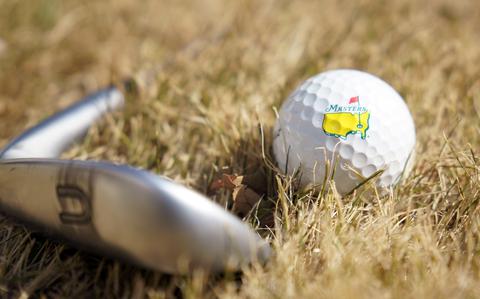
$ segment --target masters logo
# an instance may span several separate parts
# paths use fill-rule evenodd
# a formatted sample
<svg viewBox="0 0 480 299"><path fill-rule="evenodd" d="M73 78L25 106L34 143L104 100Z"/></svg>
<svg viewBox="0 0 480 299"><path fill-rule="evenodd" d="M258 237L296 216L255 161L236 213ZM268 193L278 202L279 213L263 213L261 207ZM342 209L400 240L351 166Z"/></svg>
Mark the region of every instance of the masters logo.
<svg viewBox="0 0 480 299"><path fill-rule="evenodd" d="M369 127L369 123L370 113L366 107L360 105L360 100L358 96L350 98L347 106L343 106L336 104L332 104L325 109L324 119L322 125L324 132L328 135L344 139L346 139L349 134L360 134L362 139L366 139L366 133Z"/></svg>

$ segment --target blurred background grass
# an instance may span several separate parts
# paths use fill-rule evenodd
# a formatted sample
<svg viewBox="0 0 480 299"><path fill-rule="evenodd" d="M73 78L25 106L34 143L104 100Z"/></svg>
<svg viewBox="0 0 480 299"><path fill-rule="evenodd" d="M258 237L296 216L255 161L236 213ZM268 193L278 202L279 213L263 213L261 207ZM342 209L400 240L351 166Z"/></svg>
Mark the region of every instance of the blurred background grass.
<svg viewBox="0 0 480 299"><path fill-rule="evenodd" d="M475 1L292 1L158 1L108 0L104 1L42 0L36 1L0 0L0 146L29 126L91 92L155 65L165 63L151 85L129 99L127 110L92 130L83 144L78 145L66 156L82 159L102 159L135 165L170 177L205 194L215 174L223 172L243 175L265 169L269 190L263 201L284 203L275 213L276 226L267 234L276 254L267 266L252 266L241 276L212 277L197 273L181 277L164 275L81 252L32 233L7 218L0 218L0 290L3 296L88 297L210 297L233 298L424 297L480 297L480 226L478 204L480 197L480 122L474 106L480 96L480 5ZM314 74L331 68L358 68L380 76L395 87L405 98L413 114L417 128L417 163L410 177L389 196L381 199L358 195L342 199L331 193L320 198L310 190L294 190L290 181L270 168L263 156L262 143L266 145L266 159L270 157L271 129L282 101L301 81ZM230 206L231 194L224 192L211 197L226 207ZM194 52L188 46L199 41Z"/></svg>

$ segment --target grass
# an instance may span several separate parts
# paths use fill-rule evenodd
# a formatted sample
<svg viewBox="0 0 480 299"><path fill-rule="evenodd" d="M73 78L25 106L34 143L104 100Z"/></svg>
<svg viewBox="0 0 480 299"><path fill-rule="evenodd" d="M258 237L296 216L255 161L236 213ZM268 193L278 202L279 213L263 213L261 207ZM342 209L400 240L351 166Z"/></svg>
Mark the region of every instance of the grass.
<svg viewBox="0 0 480 299"><path fill-rule="evenodd" d="M269 230L257 228L272 244L274 255L267 265L247 267L242 275L214 277L199 273L183 276L170 276L82 252L34 233L8 218L0 218L0 293L2 297L140 297L301 298L401 298L405 297L464 298L480 297L480 121L478 111L480 107L480 5L474 1L329 1L173 1L72 1L47 0L35 1L0 0L0 84L0 145L24 129L90 92L156 64L162 64L151 85L130 97L127 110L92 130L85 141L71 150L66 157L84 159L101 159L130 164L164 175L206 194L210 183L220 173L246 175L263 170L266 175L267 192L264 201L275 207L275 227ZM270 167L272 130L276 109L301 80L321 71L341 67L362 69L382 77L403 95L414 117L417 130L416 163L410 176L390 194L384 197L356 195L342 198L330 192L320 196L311 190L296 190L292 180ZM231 206L232 195L228 192L221 192L210 197L225 206ZM255 225L254 216L246 220Z"/></svg>

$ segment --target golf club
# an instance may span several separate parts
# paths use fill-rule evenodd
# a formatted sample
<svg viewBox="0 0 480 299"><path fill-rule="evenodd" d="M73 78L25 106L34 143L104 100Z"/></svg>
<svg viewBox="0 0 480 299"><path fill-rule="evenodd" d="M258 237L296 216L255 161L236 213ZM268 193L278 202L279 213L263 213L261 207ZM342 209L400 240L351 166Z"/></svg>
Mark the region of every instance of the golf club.
<svg viewBox="0 0 480 299"><path fill-rule="evenodd" d="M109 111L120 108L123 104L123 96L119 89L112 87L98 92L31 128L7 145L0 155L0 209L5 212L50 234L72 242L82 247L108 256L120 258L148 268L170 273L184 273L197 268L213 271L238 270L241 266L256 261L264 262L269 254L269 246L262 240L248 226L216 204L197 193L169 180L135 168L102 162L55 159L76 140L85 134L91 125Z"/></svg>

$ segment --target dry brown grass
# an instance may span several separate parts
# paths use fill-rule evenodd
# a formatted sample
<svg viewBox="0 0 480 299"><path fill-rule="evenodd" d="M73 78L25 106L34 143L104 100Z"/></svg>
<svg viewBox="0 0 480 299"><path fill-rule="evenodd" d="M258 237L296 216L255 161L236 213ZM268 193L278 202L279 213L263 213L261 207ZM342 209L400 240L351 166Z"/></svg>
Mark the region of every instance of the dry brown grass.
<svg viewBox="0 0 480 299"><path fill-rule="evenodd" d="M93 129L84 143L74 148L68 155L75 158L104 159L132 164L165 175L205 193L214 175L219 172L247 174L261 168L267 170L269 191L265 201L282 203L283 208L276 211L276 227L268 235L275 254L267 265L248 268L241 277L206 277L200 273L184 276L168 276L87 254L44 238L3 217L0 226L0 292L2 297L35 295L49 297L164 297L279 298L376 297L387 298L422 297L467 298L480 297L480 121L474 105L480 108L480 4L475 1L294 1L161 1L112 0L108 1L41 0L37 1L0 0L0 37L8 46L0 54L0 141L1 145L28 126L86 94L155 63L168 61L148 91L130 98L127 110L104 125ZM331 193L319 198L310 190L293 190L289 180L268 167L262 155L262 142L267 145L267 159L276 109L298 83L315 73L338 67L358 68L378 75L392 84L405 98L413 114L417 128L417 160L412 175L388 197L354 196L342 199ZM182 50L191 40L207 40L198 51ZM231 200L231 194L218 194L214 200L224 204Z"/></svg>

